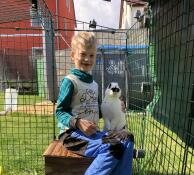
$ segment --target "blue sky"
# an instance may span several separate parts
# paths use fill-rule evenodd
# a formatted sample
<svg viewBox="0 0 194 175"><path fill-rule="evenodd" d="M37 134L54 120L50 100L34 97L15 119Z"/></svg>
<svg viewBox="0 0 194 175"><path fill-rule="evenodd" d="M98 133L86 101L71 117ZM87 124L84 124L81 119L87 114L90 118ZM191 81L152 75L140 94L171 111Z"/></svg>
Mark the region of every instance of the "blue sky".
<svg viewBox="0 0 194 175"><path fill-rule="evenodd" d="M76 19L79 20L83 21L88 22L93 19L100 25L112 28L118 28L119 26L120 7L120 0L111 0L111 2L109 2L101 0L74 0L75 9Z"/></svg>

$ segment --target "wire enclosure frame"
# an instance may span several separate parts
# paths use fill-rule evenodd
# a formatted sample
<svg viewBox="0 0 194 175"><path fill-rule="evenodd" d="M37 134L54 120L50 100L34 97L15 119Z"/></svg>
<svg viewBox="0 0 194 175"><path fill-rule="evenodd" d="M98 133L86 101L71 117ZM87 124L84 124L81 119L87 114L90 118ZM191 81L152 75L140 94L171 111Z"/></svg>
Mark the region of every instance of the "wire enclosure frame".
<svg viewBox="0 0 194 175"><path fill-rule="evenodd" d="M145 159L136 164L136 169L142 174L194 174L194 150L193 152L194 145L193 90L194 73L193 52L193 14L194 6L193 1L177 0L170 1L160 0L158 1L151 1L150 6L151 15L150 22L149 39L148 57L129 55L129 64L132 68L131 74L130 91L131 105L131 116L130 122L131 130L135 132L136 138L136 145L146 150L147 155ZM133 37L129 38L128 43L135 39L137 43L148 40L142 32L140 32L134 24L131 31ZM146 71L146 76L142 73Z"/></svg>
<svg viewBox="0 0 194 175"><path fill-rule="evenodd" d="M82 31L95 32L98 42L96 64L91 72L99 86L99 97L101 101L106 88L110 82L118 82L122 90L122 95L126 97L128 130L135 134L135 147L146 149L146 157L141 160L134 160L134 174L194 174L194 130L193 118L194 114L194 95L193 30L193 17L194 5L192 0L175 0L169 1L161 0L150 3L149 17L144 25L140 19L128 30L118 30L98 25L94 28L90 28L88 23L58 16L52 16L43 0L38 0L38 11L31 11L27 10L18 12L15 16L2 16L0 23L0 164L8 174L44 174L44 169L42 153L53 139L57 138L59 132L57 127L54 113L60 82L74 65L71 59L71 51L70 44L72 36L77 32ZM22 7L28 7L30 3L20 1ZM101 120L100 127L104 124Z"/></svg>

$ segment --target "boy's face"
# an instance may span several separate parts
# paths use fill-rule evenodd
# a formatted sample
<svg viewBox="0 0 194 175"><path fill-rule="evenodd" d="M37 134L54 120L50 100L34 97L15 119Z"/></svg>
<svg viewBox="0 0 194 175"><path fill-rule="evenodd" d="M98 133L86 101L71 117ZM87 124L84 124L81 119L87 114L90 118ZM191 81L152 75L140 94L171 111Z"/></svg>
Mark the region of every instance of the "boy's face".
<svg viewBox="0 0 194 175"><path fill-rule="evenodd" d="M85 72L89 72L92 68L95 63L96 59L96 48L95 46L90 48L86 48L82 46L79 44L78 43L78 47L73 51L71 55L72 59L73 60L75 64L75 68L79 69L80 70Z"/></svg>

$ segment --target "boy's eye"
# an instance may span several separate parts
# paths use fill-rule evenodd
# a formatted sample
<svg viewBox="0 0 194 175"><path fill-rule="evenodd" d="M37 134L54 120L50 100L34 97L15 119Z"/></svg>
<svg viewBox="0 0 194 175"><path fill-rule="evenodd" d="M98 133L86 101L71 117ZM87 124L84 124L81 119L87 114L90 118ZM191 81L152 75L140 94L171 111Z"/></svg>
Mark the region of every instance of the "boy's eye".
<svg viewBox="0 0 194 175"><path fill-rule="evenodd" d="M95 56L93 54L89 56L91 57L91 58Z"/></svg>
<svg viewBox="0 0 194 175"><path fill-rule="evenodd" d="M84 53L80 53L81 58L82 57L85 57L87 55Z"/></svg>

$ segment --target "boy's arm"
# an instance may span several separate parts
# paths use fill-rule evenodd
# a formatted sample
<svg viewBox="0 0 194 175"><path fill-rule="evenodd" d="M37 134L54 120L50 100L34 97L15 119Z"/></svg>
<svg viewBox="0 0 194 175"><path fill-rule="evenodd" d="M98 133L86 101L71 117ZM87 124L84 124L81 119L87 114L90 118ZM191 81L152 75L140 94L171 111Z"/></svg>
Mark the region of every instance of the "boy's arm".
<svg viewBox="0 0 194 175"><path fill-rule="evenodd" d="M74 90L74 86L70 79L64 78L62 82L60 87L59 94L57 102L57 106L55 115L56 115L57 120L65 126L69 128L74 128L75 126L75 121L74 117L72 117L71 113L71 109L70 107L73 94Z"/></svg>

